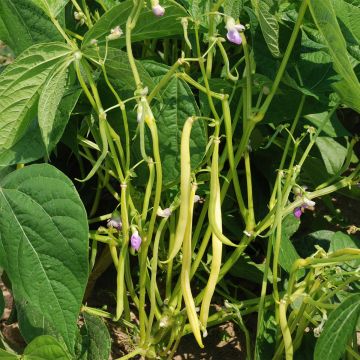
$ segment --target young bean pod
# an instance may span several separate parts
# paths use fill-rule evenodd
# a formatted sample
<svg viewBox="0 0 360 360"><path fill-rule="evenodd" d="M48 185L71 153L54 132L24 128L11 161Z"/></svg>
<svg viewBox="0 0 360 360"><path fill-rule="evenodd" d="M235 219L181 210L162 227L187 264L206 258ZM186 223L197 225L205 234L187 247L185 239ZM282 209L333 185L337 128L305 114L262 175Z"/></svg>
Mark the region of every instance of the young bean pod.
<svg viewBox="0 0 360 360"><path fill-rule="evenodd" d="M121 184L121 214L122 226L123 238L122 247L120 251L120 255L118 260L117 273L117 289L116 300L117 300L115 321L119 320L124 310L124 305L125 283L124 279L125 275L125 262L128 250L129 236L128 214L127 203L127 184Z"/></svg>

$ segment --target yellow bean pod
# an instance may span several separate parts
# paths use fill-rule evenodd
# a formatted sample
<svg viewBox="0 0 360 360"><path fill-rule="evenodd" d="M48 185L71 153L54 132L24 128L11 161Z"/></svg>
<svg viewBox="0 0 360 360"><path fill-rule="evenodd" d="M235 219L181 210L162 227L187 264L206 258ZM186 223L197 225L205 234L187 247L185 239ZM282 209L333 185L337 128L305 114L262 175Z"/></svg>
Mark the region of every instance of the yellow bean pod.
<svg viewBox="0 0 360 360"><path fill-rule="evenodd" d="M179 218L176 230L173 249L172 248L168 259L164 263L171 261L177 254L181 248L184 239L186 228L188 220L189 207L193 204L189 203L191 184L191 174L190 151L190 137L192 125L196 118L194 117L189 117L186 121L183 128L181 140L181 170L180 193L180 203Z"/></svg>
<svg viewBox="0 0 360 360"><path fill-rule="evenodd" d="M222 243L218 237L212 232L212 260L210 273L207 285L206 286L201 306L200 317L200 321L203 327L206 328L209 312L212 297L214 293L220 271L222 256ZM215 223L217 228L222 232L222 222L221 209L220 190L217 172L211 171L211 191L215 191ZM219 143L217 140L214 145L214 151L212 161L212 170L216 170L218 162L218 151Z"/></svg>
<svg viewBox="0 0 360 360"><path fill-rule="evenodd" d="M193 184L189 198L190 202L188 209L188 220L185 231L185 235L183 243L183 254L181 276L181 287L188 317L191 328L195 338L200 347L203 348L204 346L202 342L200 327L200 323L197 316L195 304L194 299L192 295L190 284L191 258L191 239L192 227L193 203L195 193L197 186Z"/></svg>

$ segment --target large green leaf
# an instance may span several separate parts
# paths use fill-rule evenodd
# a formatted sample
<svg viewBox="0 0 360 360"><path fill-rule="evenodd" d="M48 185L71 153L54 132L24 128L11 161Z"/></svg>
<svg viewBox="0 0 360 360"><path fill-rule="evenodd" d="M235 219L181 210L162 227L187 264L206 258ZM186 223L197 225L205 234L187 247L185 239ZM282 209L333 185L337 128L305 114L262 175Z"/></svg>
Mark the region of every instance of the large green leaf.
<svg viewBox="0 0 360 360"><path fill-rule="evenodd" d="M29 47L37 43L55 41L61 41L61 36L55 27L45 15L43 11L32 2L32 0L0 0L0 39L4 41L17 55Z"/></svg>
<svg viewBox="0 0 360 360"><path fill-rule="evenodd" d="M99 317L90 315L85 313L84 316L84 324L81 329L82 343L80 354L77 355L80 360L101 360L108 359L110 354L111 348L111 340L109 332L103 320Z"/></svg>
<svg viewBox="0 0 360 360"><path fill-rule="evenodd" d="M10 148L24 135L35 115L39 97L39 93L52 69L58 65L65 57L69 56L71 50L65 45L61 43L48 43L35 45L26 50L0 75L0 153L5 150Z"/></svg>
<svg viewBox="0 0 360 360"><path fill-rule="evenodd" d="M48 335L44 335L36 338L27 346L24 352L22 359L27 360L72 360L68 354L61 345L54 337Z"/></svg>
<svg viewBox="0 0 360 360"><path fill-rule="evenodd" d="M162 92L163 102L155 104L153 110L158 129L160 149L163 171L163 180L165 185L179 180L180 172L180 149L181 135L184 123L188 117L199 115L199 110L197 104L189 86L183 81L174 76L168 83ZM199 165L203 158L207 141L205 133L205 124L200 120L195 122L192 128L190 141L191 163L193 169ZM155 81L161 78L169 68L162 66L153 62L154 63L144 63L145 67L149 72L154 77ZM148 137L148 143L150 143L150 137Z"/></svg>
<svg viewBox="0 0 360 360"><path fill-rule="evenodd" d="M334 310L330 314L322 332L315 346L314 360L338 360L345 351L345 347L355 328L358 319L360 315L360 294L356 294L351 296L350 296L345 300Z"/></svg>
<svg viewBox="0 0 360 360"><path fill-rule="evenodd" d="M323 37L328 47L328 50L333 60L334 68L341 77L340 81L333 85L336 90L345 104L357 111L360 112L360 84L353 69L347 50L346 42L341 32L331 0L324 0L320 1L316 0L309 0L310 9L315 22Z"/></svg>
<svg viewBox="0 0 360 360"><path fill-rule="evenodd" d="M352 56L360 62L360 24L359 20L360 16L360 3L355 1L354 3L350 0L332 0L332 4L336 13L340 27L346 40L348 50L351 55Z"/></svg>
<svg viewBox="0 0 360 360"><path fill-rule="evenodd" d="M0 166L6 166L15 164L20 163L27 163L38 159L46 155L46 150L42 140L40 130L37 119L35 117L28 127L23 137L19 141L12 145L10 149L1 149L0 154Z"/></svg>
<svg viewBox="0 0 360 360"><path fill-rule="evenodd" d="M76 331L76 322L86 284L88 271L88 229L86 212L72 182L62 173L52 166L46 164L32 165L16 171L5 177L0 184L0 264L6 271L12 283L12 288L18 311L20 329L27 342L39 335L50 334L63 340L71 352L73 350Z"/></svg>
<svg viewBox="0 0 360 360"><path fill-rule="evenodd" d="M243 0L225 0L224 3L223 8L224 6L224 14L232 17L235 19L239 18L241 8L243 7Z"/></svg>
<svg viewBox="0 0 360 360"><path fill-rule="evenodd" d="M43 88L39 99L38 110L38 120L44 144L48 154L60 139L68 121L70 114L74 107L81 93L81 90L73 85L73 77L68 76L71 69L68 68L69 62L65 62L58 67L53 69L46 82Z"/></svg>
<svg viewBox="0 0 360 360"><path fill-rule="evenodd" d="M180 17L185 17L188 15L184 9L174 1L170 0L164 0L161 5L165 8L165 15L161 17L155 16L149 8L144 8L141 12L136 26L132 31L132 42L157 38L167 37L184 33L180 20ZM117 26L121 27L125 34L125 25L128 17L133 6L133 0L128 0L112 8L100 18L98 22L85 34L83 42L83 47L89 44L92 39L96 39L100 43L105 41L105 37L110 34L111 29ZM125 35L119 40L122 47L125 43Z"/></svg>
<svg viewBox="0 0 360 360"><path fill-rule="evenodd" d="M259 22L264 38L269 49L271 53L274 57L280 57L281 53L279 47L279 25L276 17L273 11L275 5L274 1L270 0L255 0L253 2L255 6L255 11L258 18Z"/></svg>
<svg viewBox="0 0 360 360"><path fill-rule="evenodd" d="M44 10L46 14L50 17L56 17L69 1L70 0L32 0L33 4L34 3L43 10Z"/></svg>
<svg viewBox="0 0 360 360"><path fill-rule="evenodd" d="M328 137L318 137L316 140L316 144L319 149L327 171L330 174L336 174L341 168L343 164L347 154L347 149L332 138Z"/></svg>

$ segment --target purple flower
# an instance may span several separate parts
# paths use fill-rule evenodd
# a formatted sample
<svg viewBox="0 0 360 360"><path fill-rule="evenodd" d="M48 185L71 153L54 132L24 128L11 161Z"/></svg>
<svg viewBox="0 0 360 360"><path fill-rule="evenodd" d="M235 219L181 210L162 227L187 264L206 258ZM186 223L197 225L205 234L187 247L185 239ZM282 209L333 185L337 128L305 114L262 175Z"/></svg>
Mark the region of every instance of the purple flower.
<svg viewBox="0 0 360 360"><path fill-rule="evenodd" d="M132 235L130 240L131 244L131 247L136 251L138 251L141 245L142 240L140 236L139 235L138 231L134 231Z"/></svg>
<svg viewBox="0 0 360 360"><path fill-rule="evenodd" d="M152 9L153 13L158 17L160 17L164 15L165 13L165 9L159 4L157 4L152 7Z"/></svg>
<svg viewBox="0 0 360 360"><path fill-rule="evenodd" d="M294 216L298 219L300 219L300 218L302 214L302 208L300 207L296 207L298 208L295 208L293 212Z"/></svg>
<svg viewBox="0 0 360 360"><path fill-rule="evenodd" d="M242 41L241 37L238 31L234 28L229 30L228 29L227 35L227 39L231 42L239 45L243 42Z"/></svg>
<svg viewBox="0 0 360 360"><path fill-rule="evenodd" d="M245 28L243 25L239 24L235 24L235 20L233 18L229 17L228 17L226 21L226 29L228 30L227 35L227 39L231 42L236 44L239 45L242 43L242 39L240 33L241 32L245 30Z"/></svg>

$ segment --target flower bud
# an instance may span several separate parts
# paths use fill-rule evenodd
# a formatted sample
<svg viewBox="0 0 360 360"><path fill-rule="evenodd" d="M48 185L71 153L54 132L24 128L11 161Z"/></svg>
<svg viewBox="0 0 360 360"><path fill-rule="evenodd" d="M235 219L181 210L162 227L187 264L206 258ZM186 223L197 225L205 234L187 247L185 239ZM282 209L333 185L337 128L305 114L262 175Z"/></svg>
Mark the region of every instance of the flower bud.
<svg viewBox="0 0 360 360"><path fill-rule="evenodd" d="M302 215L302 211L301 207L296 207L298 208L295 208L293 212L294 216L298 219L300 219L301 215Z"/></svg>
<svg viewBox="0 0 360 360"><path fill-rule="evenodd" d="M316 203L313 201L305 197L303 199L304 204L308 207L314 207Z"/></svg>
<svg viewBox="0 0 360 360"><path fill-rule="evenodd" d="M163 7L159 4L152 6L152 11L155 16L160 17L164 15L165 13L165 8Z"/></svg>
<svg viewBox="0 0 360 360"><path fill-rule="evenodd" d="M130 240L131 246L135 251L138 251L141 245L142 240L138 232L139 231L134 231L132 235Z"/></svg>
<svg viewBox="0 0 360 360"><path fill-rule="evenodd" d="M164 209L164 210L159 207L157 211L157 215L164 218L168 218L170 216L172 212L170 208L168 208Z"/></svg>

